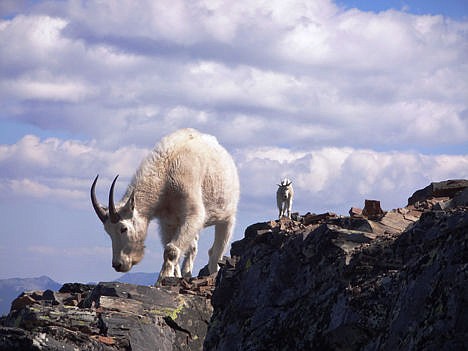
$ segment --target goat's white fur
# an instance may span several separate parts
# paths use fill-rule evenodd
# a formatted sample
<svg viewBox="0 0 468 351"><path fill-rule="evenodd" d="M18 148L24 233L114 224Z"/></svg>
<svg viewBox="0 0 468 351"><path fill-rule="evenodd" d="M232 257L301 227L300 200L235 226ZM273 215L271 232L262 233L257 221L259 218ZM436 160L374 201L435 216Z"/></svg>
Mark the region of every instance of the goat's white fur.
<svg viewBox="0 0 468 351"><path fill-rule="evenodd" d="M215 225L215 236L213 245L209 251L208 269L211 274L218 270L218 262L221 258L233 231L239 195L239 181L236 167L232 158L213 136L202 134L193 129L183 129L166 136L140 165L120 202L114 206L120 218L114 223L105 217L103 222L105 229L112 239L113 255L113 266L117 271L125 272L142 259L144 254L144 243L149 222L154 218L158 218L161 237L164 248L164 260L158 280L167 277L191 276L194 259L196 255L199 232L205 227ZM109 218L109 209L99 205L102 210ZM183 254L184 258L181 272L179 260Z"/></svg>
<svg viewBox="0 0 468 351"><path fill-rule="evenodd" d="M290 218L291 218L292 205L294 193L294 190L292 186L292 182L288 178L284 178L278 186L277 193L276 192L278 211L279 209L279 218L284 216Z"/></svg>

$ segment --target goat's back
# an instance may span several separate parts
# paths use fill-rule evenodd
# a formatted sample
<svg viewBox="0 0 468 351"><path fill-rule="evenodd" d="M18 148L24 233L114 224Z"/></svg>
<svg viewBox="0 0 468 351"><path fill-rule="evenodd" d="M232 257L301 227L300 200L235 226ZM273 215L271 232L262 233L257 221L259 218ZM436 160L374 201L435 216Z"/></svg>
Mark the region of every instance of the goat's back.
<svg viewBox="0 0 468 351"><path fill-rule="evenodd" d="M188 194L202 199L205 209L208 222L224 219L235 215L239 198L239 180L236 166L230 154L220 145L215 137L201 133L193 129L182 129L163 138L153 152L150 162L164 182L164 186L170 194L175 192ZM146 164L146 168L151 167Z"/></svg>

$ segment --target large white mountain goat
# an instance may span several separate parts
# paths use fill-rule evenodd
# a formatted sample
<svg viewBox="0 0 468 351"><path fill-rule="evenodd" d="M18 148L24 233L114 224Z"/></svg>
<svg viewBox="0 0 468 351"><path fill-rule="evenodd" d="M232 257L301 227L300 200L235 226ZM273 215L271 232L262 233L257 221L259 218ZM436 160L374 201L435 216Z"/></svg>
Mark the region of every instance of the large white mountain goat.
<svg viewBox="0 0 468 351"><path fill-rule="evenodd" d="M294 193L294 191L292 186L292 182L288 178L284 178L278 186L277 193L276 192L278 211L279 209L279 218L284 216L290 218L291 218L292 205Z"/></svg>
<svg viewBox="0 0 468 351"><path fill-rule="evenodd" d="M127 272L143 258L148 226L151 219L158 218L164 250L164 259L158 282L165 277L191 276L195 255L196 257L199 231L208 226L215 225L215 236L213 245L209 251L208 269L211 274L218 270L218 262L221 258L233 231L239 196L239 181L236 166L231 156L217 141L215 137L200 133L193 129L182 129L165 137L140 165L120 202L114 205L114 188L118 175L110 187L108 207L104 207L96 200L95 189L98 175L91 186L91 199L95 212L104 225L105 231L111 236L113 253L112 265L117 272ZM178 260L184 258L181 271Z"/></svg>

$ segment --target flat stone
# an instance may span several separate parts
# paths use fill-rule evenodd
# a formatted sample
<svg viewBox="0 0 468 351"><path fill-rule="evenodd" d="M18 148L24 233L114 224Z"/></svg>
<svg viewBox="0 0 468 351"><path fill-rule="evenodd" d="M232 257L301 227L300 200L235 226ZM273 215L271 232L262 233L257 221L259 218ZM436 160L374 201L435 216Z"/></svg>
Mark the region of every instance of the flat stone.
<svg viewBox="0 0 468 351"><path fill-rule="evenodd" d="M351 217L358 218L362 218L363 216L362 212L363 210L359 208L355 207L351 207L350 211L349 209L349 214Z"/></svg>
<svg viewBox="0 0 468 351"><path fill-rule="evenodd" d="M404 231L408 226L414 222L414 221L406 219L405 216L397 212L392 211L388 211L380 220L380 224L393 229L400 232Z"/></svg>

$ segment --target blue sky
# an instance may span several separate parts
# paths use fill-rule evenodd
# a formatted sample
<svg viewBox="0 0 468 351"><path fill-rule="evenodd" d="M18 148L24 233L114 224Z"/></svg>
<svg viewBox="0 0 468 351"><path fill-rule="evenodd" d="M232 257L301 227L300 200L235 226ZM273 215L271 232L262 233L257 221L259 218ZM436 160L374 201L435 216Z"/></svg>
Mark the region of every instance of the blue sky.
<svg viewBox="0 0 468 351"><path fill-rule="evenodd" d="M391 9L399 11L404 11L412 14L421 15L441 15L460 20L465 19L468 13L468 2L461 0L448 0L444 1L438 0L413 0L409 1L399 0L349 0L345 1L337 1L347 8L357 8L363 11L381 12Z"/></svg>
<svg viewBox="0 0 468 351"><path fill-rule="evenodd" d="M468 10L466 1L337 1L324 0L207 2L159 1L80 2L70 1L6 1L0 3L0 214L3 225L0 240L0 278L40 276L46 274L60 282L112 280L120 276L111 268L111 244L89 202L89 187L96 173L101 175L97 196L104 200L114 174L120 174L117 193L122 194L139 163L161 137L179 128L192 127L213 135L231 152L238 166L242 186L237 225L233 240L241 239L246 225L276 217L275 198L276 185L285 175L292 179L297 193L293 209L302 213L332 211L345 215L351 206L362 206L365 198L380 199L385 210L403 206L413 191L435 181L453 178L468 178ZM149 229L146 257L133 271L153 272L160 270L162 253L155 223ZM197 270L204 265L212 238L211 229L201 235L200 251L195 264Z"/></svg>

